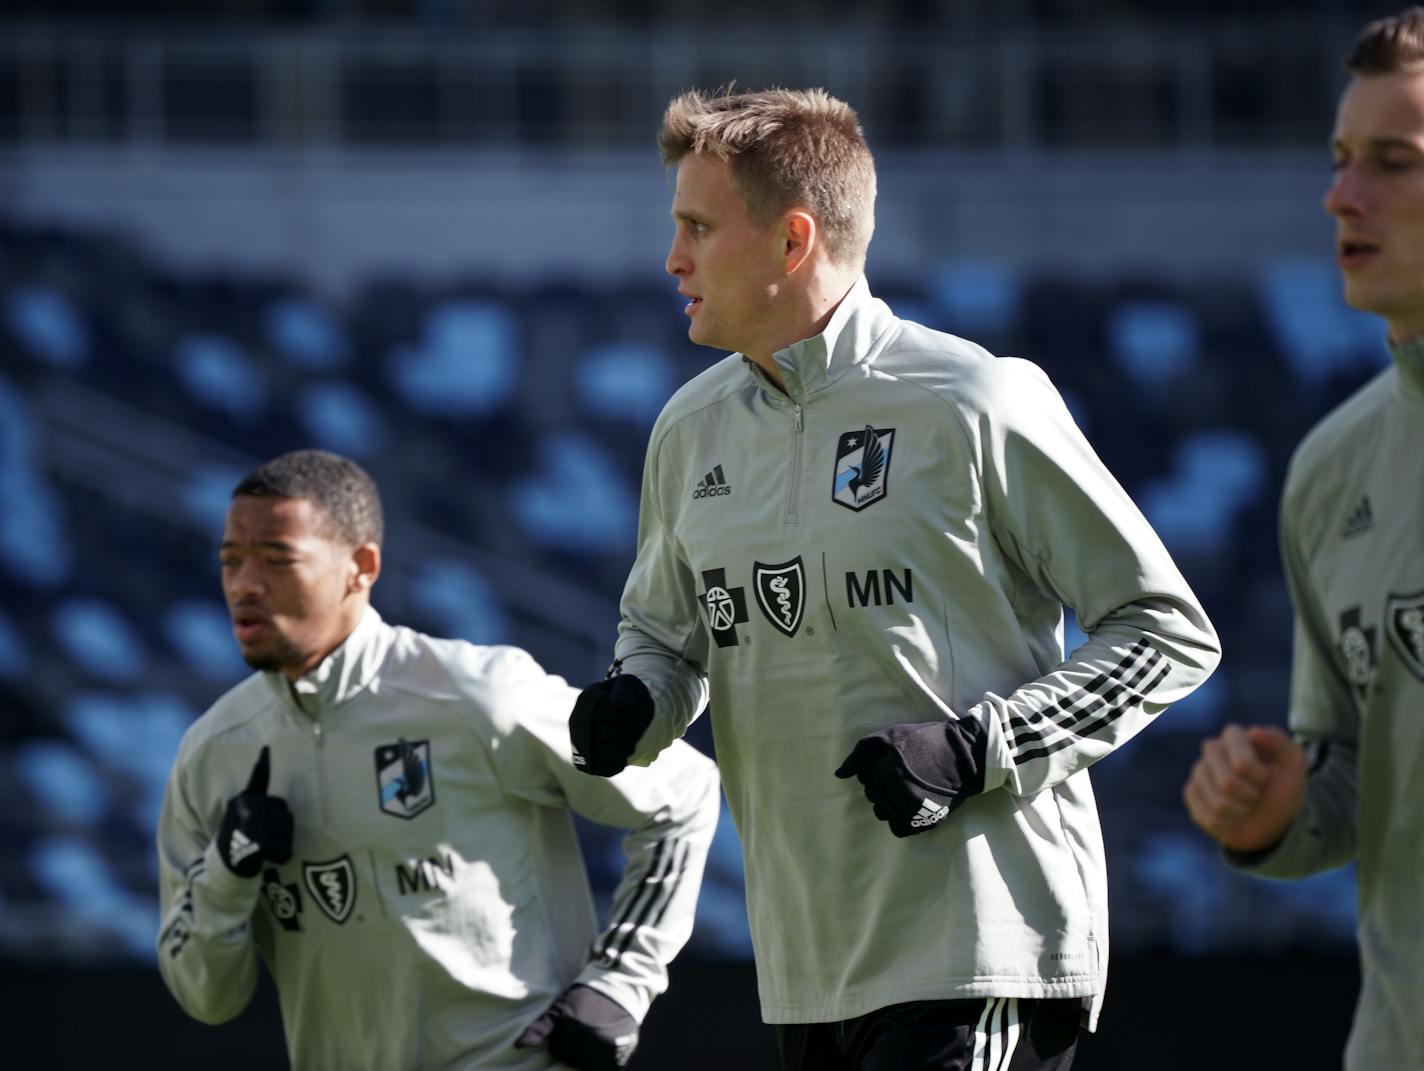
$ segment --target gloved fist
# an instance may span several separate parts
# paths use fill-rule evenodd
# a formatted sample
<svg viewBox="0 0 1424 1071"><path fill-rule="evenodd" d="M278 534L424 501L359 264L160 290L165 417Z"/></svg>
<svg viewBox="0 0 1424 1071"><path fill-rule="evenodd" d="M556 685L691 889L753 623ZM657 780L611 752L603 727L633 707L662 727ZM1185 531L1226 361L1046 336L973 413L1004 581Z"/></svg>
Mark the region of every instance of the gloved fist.
<svg viewBox="0 0 1424 1071"><path fill-rule="evenodd" d="M840 778L858 777L878 819L887 822L896 837L908 837L936 826L970 797L983 791L987 739L983 725L974 719L964 719L892 726L861 738L835 774Z"/></svg>
<svg viewBox="0 0 1424 1071"><path fill-rule="evenodd" d="M270 770L269 748L264 745L244 791L229 800L217 837L218 850L226 867L239 877L250 878L257 875L265 862L286 863L292 857L293 817L284 799L267 795Z"/></svg>
<svg viewBox="0 0 1424 1071"><path fill-rule="evenodd" d="M653 719L654 703L646 687L636 676L620 674L586 687L578 697L570 717L570 732L575 766L582 772L600 776L613 776L624 769L639 740Z"/></svg>
<svg viewBox="0 0 1424 1071"><path fill-rule="evenodd" d="M515 1043L515 1048L525 1048L544 1043L553 1059L582 1071L618 1071L627 1065L636 1047L638 1039L638 1024L621 1005L585 984L574 984L567 989L544 1014L527 1028Z"/></svg>

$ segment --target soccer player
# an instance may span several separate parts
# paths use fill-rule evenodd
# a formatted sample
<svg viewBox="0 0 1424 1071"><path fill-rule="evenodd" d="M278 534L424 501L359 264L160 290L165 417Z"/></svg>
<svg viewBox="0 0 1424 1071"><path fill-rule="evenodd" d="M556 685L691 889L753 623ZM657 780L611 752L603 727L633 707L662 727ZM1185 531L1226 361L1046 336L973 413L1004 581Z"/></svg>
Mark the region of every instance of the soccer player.
<svg viewBox="0 0 1424 1071"><path fill-rule="evenodd" d="M694 342L734 352L682 387L656 421L646 459L636 560L627 584L611 676L581 693L569 725L580 769L604 776L653 759L683 733L709 691L719 763L745 851L749 911L764 1019L775 1024L786 1069L1068 1068L1082 1023L1094 1024L1106 978L1108 929L1103 848L1087 767L1129 739L1205 679L1220 657L1213 628L1152 529L1094 454L1041 369L896 317L861 275L874 220L875 167L853 110L819 89L712 96L693 91L670 102L660 136L664 162L677 167L668 271L679 281ZM1062 604L1073 606L1089 640L1064 660Z"/></svg>
<svg viewBox="0 0 1424 1071"><path fill-rule="evenodd" d="M665 767L597 782L574 773L565 723L576 692L520 650L439 639L385 623L368 601L381 568L382 514L376 486L359 465L324 451L298 451L264 464L240 482L232 498L220 547L222 585L243 657L257 672L225 694L187 732L171 775L158 829L162 916L158 950L163 979L189 1015L216 1024L241 1012L254 992L259 954L276 981L292 1066L297 1069L610 1069L626 1066L650 1002L666 985L666 966L690 934L700 876L718 813L718 784L713 763L684 744ZM632 830L609 927L597 934L590 894L568 810Z"/></svg>
<svg viewBox="0 0 1424 1071"><path fill-rule="evenodd" d="M1322 420L1298 446L1287 476L1280 514L1281 555L1295 610L1294 662L1289 700L1289 735L1274 725L1230 726L1205 743L1183 791L1190 817L1224 847L1232 865L1270 878L1296 878L1357 861L1362 988L1345 1057L1350 1071L1424 1066L1424 690L1424 514L1418 481L1424 450L1424 8L1414 7L1366 26L1346 61L1351 78L1339 104L1331 145L1334 174L1323 205L1336 221L1336 249L1348 304L1384 318L1393 364Z"/></svg>

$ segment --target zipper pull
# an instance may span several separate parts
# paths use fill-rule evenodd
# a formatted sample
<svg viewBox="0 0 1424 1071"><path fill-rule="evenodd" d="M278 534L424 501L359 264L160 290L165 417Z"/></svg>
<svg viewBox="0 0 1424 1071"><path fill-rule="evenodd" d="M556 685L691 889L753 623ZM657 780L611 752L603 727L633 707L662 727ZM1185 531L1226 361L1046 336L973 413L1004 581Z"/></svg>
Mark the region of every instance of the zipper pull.
<svg viewBox="0 0 1424 1071"><path fill-rule="evenodd" d="M799 403L794 406L794 423L795 429L798 433L803 431L802 407Z"/></svg>

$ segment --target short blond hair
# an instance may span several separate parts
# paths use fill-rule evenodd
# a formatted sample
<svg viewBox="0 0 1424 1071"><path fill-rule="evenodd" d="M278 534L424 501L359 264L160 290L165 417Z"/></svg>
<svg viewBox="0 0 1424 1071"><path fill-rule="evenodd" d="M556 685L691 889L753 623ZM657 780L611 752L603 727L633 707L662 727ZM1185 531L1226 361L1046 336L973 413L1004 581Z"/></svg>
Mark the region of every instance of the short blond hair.
<svg viewBox="0 0 1424 1071"><path fill-rule="evenodd" d="M1405 9L1394 15L1370 22L1360 33L1346 59L1345 66L1347 71L1356 76L1371 76L1395 73L1418 73L1424 70L1424 7L1415 5Z"/></svg>
<svg viewBox="0 0 1424 1071"><path fill-rule="evenodd" d="M751 218L760 226L768 225L789 208L804 207L816 218L832 261L862 268L873 230L876 177L873 159L854 109L819 88L804 90L773 89L759 92L709 94L692 90L671 100L665 113L659 139L663 163L672 167L689 154L704 153L729 161L733 178L744 196Z"/></svg>

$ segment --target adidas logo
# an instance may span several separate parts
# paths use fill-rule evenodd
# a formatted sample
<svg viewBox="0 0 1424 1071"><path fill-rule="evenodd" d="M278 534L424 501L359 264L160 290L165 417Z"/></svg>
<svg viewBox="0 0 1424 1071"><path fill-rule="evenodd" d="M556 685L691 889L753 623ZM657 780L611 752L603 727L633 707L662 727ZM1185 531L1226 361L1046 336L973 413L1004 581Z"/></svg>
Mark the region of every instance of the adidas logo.
<svg viewBox="0 0 1424 1071"><path fill-rule="evenodd" d="M229 854L231 863L235 865L259 850L259 845L246 836L241 830L234 830L229 845Z"/></svg>
<svg viewBox="0 0 1424 1071"><path fill-rule="evenodd" d="M587 760L576 748L572 748L572 758L575 765L579 767L583 767L587 765Z"/></svg>
<svg viewBox="0 0 1424 1071"><path fill-rule="evenodd" d="M693 500L724 495L728 495L733 491L726 481L721 465L717 465L712 471L708 472L698 484L692 495Z"/></svg>
<svg viewBox="0 0 1424 1071"><path fill-rule="evenodd" d="M911 828L924 828L935 825L947 816L950 810L947 805L939 805L927 798L923 798L919 811L911 820Z"/></svg>
<svg viewBox="0 0 1424 1071"><path fill-rule="evenodd" d="M1373 528L1373 515L1368 495L1364 495L1347 519L1342 534L1342 538L1349 538L1363 533Z"/></svg>

